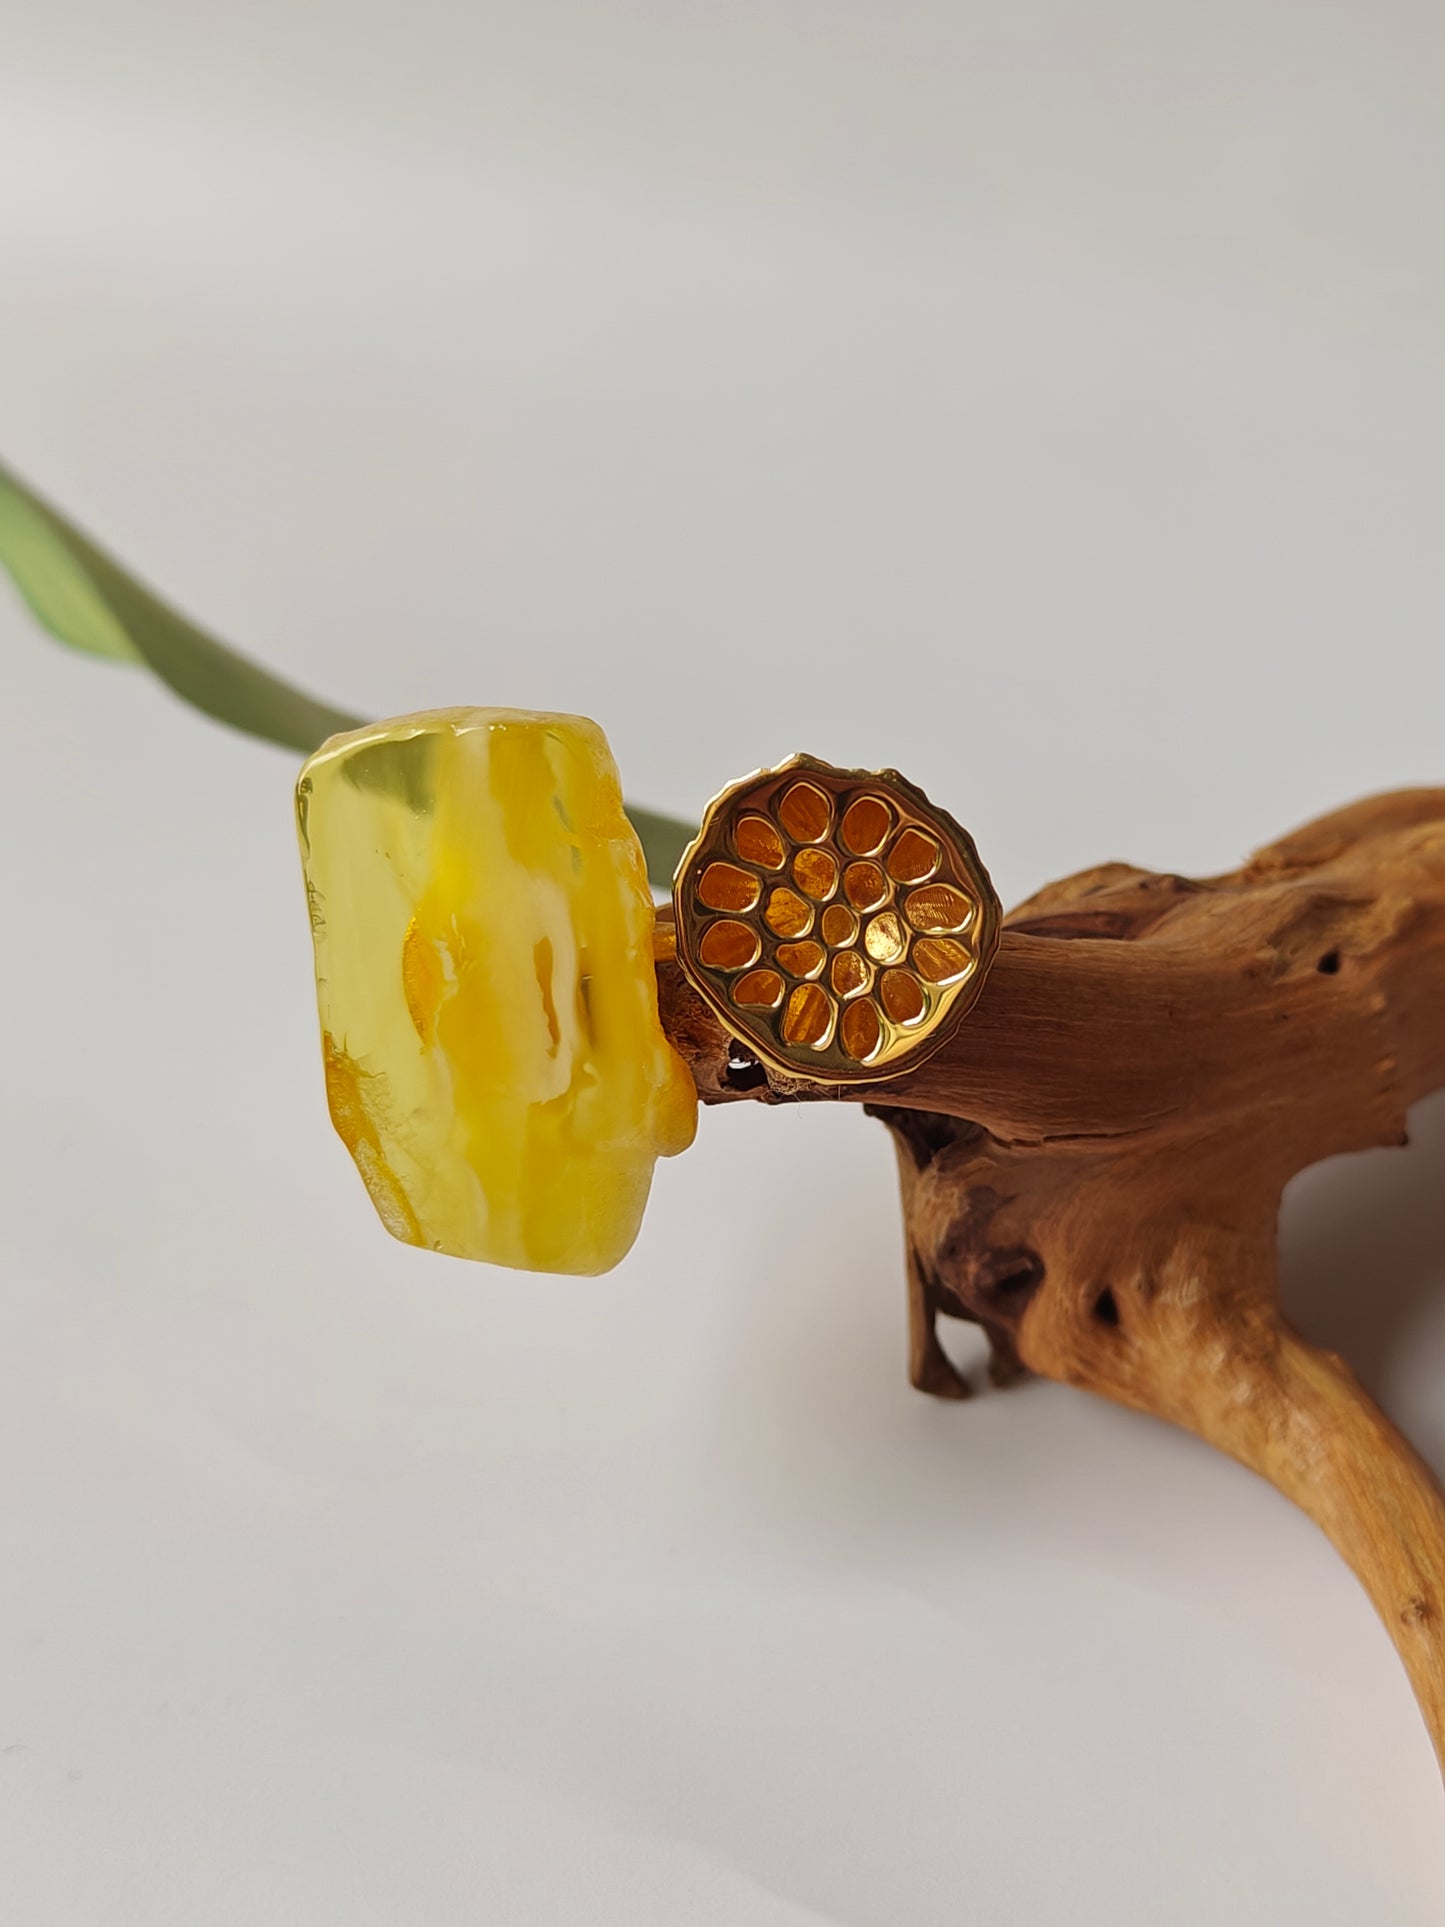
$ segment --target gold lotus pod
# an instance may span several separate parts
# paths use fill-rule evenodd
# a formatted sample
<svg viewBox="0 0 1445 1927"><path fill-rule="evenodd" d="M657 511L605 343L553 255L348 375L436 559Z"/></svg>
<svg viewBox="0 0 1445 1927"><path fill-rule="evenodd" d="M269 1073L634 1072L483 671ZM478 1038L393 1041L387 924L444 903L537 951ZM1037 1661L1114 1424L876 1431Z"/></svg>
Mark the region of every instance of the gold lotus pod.
<svg viewBox="0 0 1445 1927"><path fill-rule="evenodd" d="M820 1082L854 1083L892 1078L924 1061L951 1035L978 995L998 944L1000 905L970 834L897 772L841 769L806 755L730 785L708 806L700 832L681 859L674 882L677 952L684 973L731 1033L772 1068Z"/></svg>

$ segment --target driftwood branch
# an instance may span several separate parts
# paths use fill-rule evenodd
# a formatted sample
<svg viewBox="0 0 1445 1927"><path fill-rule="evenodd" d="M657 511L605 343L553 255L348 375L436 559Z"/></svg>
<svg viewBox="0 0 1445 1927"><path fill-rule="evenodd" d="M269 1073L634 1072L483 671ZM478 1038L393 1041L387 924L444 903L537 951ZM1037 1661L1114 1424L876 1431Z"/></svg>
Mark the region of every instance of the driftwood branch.
<svg viewBox="0 0 1445 1927"><path fill-rule="evenodd" d="M1277 1299L1277 1219L1282 1188L1301 1168L1341 1152L1404 1142L1407 1108L1445 1082L1445 790L1391 794L1341 810L1262 851L1238 873L1201 881L1109 864L1050 886L1007 917L998 957L977 1004L954 1037L921 1067L883 1086L817 1086L768 1071L731 1040L685 981L660 929L658 973L663 1022L707 1102L861 1101L892 1130L901 1173L912 1382L939 1396L967 1394L936 1337L939 1316L966 1317L985 1328L999 1382L1027 1369L1177 1422L1263 1475L1316 1520L1361 1579L1397 1646L1445 1766L1445 1498L1430 1471L1366 1396L1342 1360L1307 1346L1282 1319Z"/></svg>

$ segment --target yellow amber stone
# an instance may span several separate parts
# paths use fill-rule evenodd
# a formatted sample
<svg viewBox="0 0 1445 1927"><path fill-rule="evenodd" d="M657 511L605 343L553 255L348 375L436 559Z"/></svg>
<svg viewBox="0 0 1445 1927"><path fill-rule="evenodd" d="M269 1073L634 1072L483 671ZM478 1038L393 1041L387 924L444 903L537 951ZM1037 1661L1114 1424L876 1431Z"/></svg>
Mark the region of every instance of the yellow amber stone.
<svg viewBox="0 0 1445 1927"><path fill-rule="evenodd" d="M386 1227L400 1240L463 1257L536 1270L594 1275L616 1264L635 1240L657 1158L685 1150L695 1134L697 1101L693 1080L659 1025L652 943L654 915L641 847L624 814L617 770L602 731L587 719L500 709L461 709L421 713L330 739L303 767L297 790L298 824L309 900L330 1114Z"/></svg>

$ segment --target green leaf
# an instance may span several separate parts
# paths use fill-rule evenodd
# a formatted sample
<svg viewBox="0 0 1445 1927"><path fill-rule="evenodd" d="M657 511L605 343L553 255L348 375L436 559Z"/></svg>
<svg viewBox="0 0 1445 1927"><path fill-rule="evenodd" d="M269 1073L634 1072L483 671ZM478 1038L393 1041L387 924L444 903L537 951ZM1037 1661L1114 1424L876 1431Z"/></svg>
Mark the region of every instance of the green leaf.
<svg viewBox="0 0 1445 1927"><path fill-rule="evenodd" d="M96 656L146 665L185 701L233 728L308 754L332 735L360 727L365 719L312 698L195 626L127 572L58 511L0 465L0 559L41 626L63 643ZM677 860L694 831L680 820L629 807L629 815L644 847L650 879L660 888L669 888Z"/></svg>
<svg viewBox="0 0 1445 1927"><path fill-rule="evenodd" d="M62 642L95 654L146 664L182 698L225 724L268 740L309 753L331 734L357 727L363 719L315 700L200 630L131 576L64 517L6 470L0 468L0 557L41 624Z"/></svg>
<svg viewBox="0 0 1445 1927"><path fill-rule="evenodd" d="M638 807L628 802L624 807L643 847L650 881L659 890L670 892L675 871L684 851L697 833L697 825Z"/></svg>
<svg viewBox="0 0 1445 1927"><path fill-rule="evenodd" d="M143 660L85 572L74 564L52 519L0 468L0 552L27 604L42 626L53 635L79 649L102 656L135 662Z"/></svg>

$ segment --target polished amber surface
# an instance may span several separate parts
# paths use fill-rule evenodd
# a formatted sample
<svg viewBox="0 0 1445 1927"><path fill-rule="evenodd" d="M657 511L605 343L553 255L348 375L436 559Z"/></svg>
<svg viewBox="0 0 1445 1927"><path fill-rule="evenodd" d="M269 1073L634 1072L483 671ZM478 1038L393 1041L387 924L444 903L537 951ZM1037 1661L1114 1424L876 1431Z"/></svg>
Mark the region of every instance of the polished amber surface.
<svg viewBox="0 0 1445 1927"><path fill-rule="evenodd" d="M696 1088L659 1026L652 944L654 915L640 846L624 814L616 768L601 730L587 719L507 710L463 709L420 714L331 739L304 767L298 786L298 820L313 931L329 1110L383 1221L398 1239L458 1256L548 1272L601 1273L626 1254L641 1222L656 1158L684 1150L696 1130Z"/></svg>

